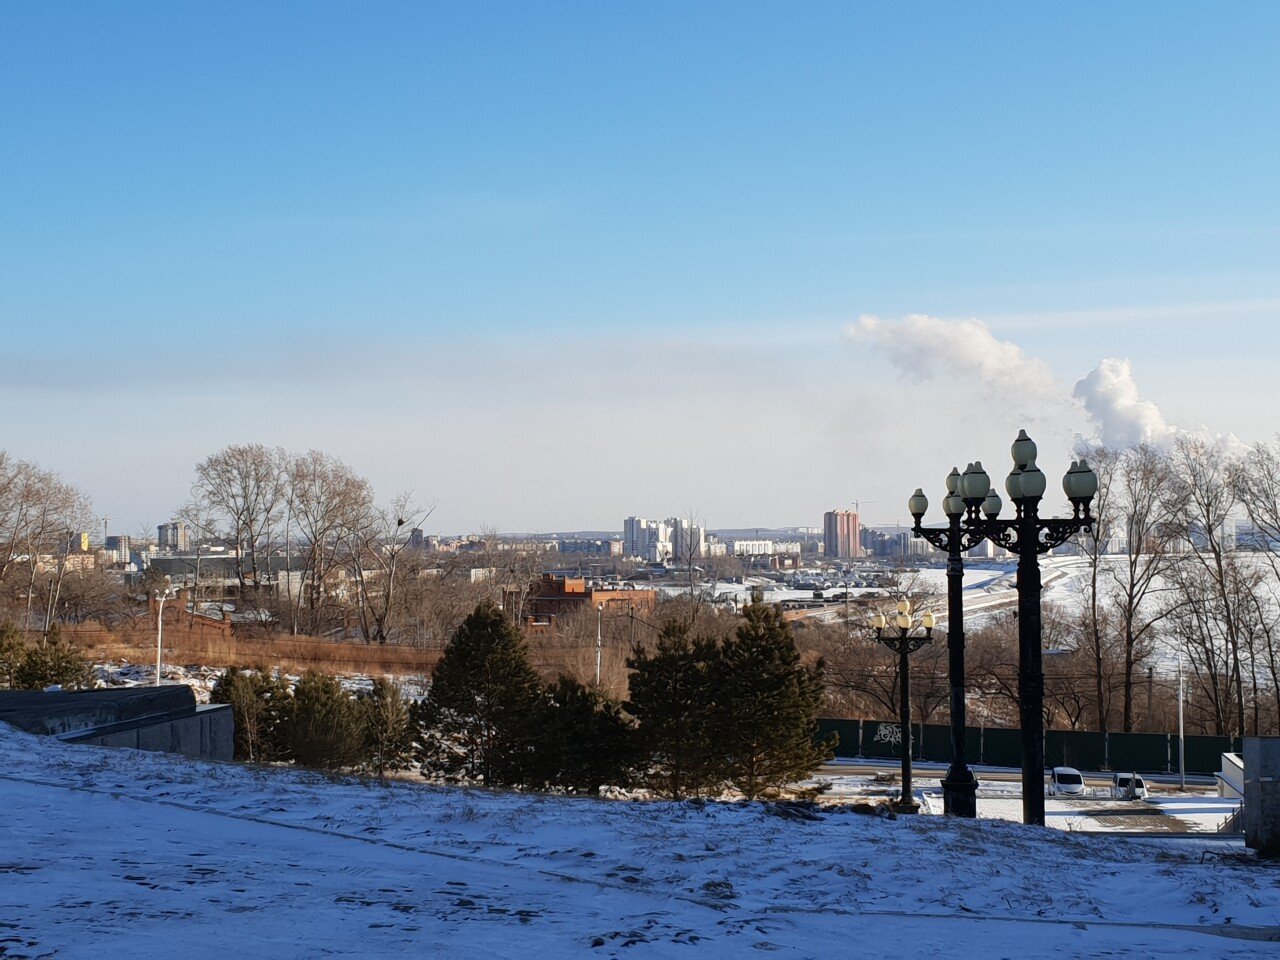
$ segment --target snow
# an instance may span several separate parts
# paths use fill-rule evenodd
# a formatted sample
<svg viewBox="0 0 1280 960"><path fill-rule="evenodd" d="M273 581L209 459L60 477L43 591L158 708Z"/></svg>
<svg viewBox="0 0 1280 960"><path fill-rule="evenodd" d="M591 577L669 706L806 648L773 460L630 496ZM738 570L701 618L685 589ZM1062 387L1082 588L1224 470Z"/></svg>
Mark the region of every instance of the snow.
<svg viewBox="0 0 1280 960"><path fill-rule="evenodd" d="M1151 783L1152 795L1146 800L1113 800L1108 788L1087 788L1090 794L1083 798L1045 797L1046 826L1056 830L1126 833L1194 833L1217 834L1220 828L1238 809L1238 802L1195 790L1191 794L1173 796L1161 793ZM823 801L850 802L898 795L899 784L897 776L881 777L865 773L817 776L806 782L806 786L824 786ZM983 779L979 770L978 817L1022 823L1021 783L995 779ZM941 815L943 811L941 779L945 767L915 769L913 779L914 793L924 804L925 812Z"/></svg>
<svg viewBox="0 0 1280 960"><path fill-rule="evenodd" d="M173 756L65 745L0 727L0 789L6 814L5 846L0 869L0 953L6 956L184 958L430 955L447 949L451 957L739 957L751 948L789 958L847 955L853 945L899 945L915 956L990 957L1177 953L1193 957L1275 956L1280 928L1280 870L1253 862L1237 843L1139 840L1065 834L996 821L958 822L928 816L891 821L835 808L811 813L780 805L596 801L333 778L297 770L196 762Z"/></svg>
<svg viewBox="0 0 1280 960"><path fill-rule="evenodd" d="M162 663L162 679L167 684L184 684L191 687L198 703L208 703L215 683L225 672L226 668ZM133 664L124 661L116 663L98 663L94 665L95 676L100 687L128 687L153 686L155 679L155 664ZM406 696L417 700L425 697L430 685L429 677L422 675L387 675L399 685ZM341 687L351 693L367 692L372 689L374 676L362 674L344 674L337 677ZM298 674L282 673L291 684L298 680Z"/></svg>

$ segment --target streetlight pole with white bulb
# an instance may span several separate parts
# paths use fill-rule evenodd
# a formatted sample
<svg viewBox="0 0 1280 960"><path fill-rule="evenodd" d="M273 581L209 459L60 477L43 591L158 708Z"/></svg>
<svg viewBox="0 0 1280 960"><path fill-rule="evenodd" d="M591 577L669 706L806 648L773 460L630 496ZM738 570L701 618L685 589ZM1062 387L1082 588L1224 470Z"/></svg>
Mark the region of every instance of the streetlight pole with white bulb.
<svg viewBox="0 0 1280 960"><path fill-rule="evenodd" d="M597 626L596 649L595 678L595 684L597 689L599 689L601 682L602 650L602 619L604 606L603 602L597 602Z"/></svg>
<svg viewBox="0 0 1280 960"><path fill-rule="evenodd" d="M163 611L165 601L177 598L177 591L172 587L170 578L166 577L164 590L157 590L155 595L158 602L157 609L157 647L155 677L155 686L161 686L163 631Z"/></svg>

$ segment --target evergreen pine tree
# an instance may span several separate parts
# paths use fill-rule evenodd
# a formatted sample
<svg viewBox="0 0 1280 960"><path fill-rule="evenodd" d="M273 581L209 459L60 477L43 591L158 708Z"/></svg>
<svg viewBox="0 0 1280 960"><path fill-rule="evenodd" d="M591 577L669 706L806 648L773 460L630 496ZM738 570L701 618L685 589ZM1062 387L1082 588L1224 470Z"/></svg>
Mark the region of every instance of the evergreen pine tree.
<svg viewBox="0 0 1280 960"><path fill-rule="evenodd" d="M834 740L816 741L817 719L822 697L821 663L812 671L801 665L790 627L777 607L754 603L744 610L745 622L721 648L720 708L717 712L717 734L725 752L728 780L749 799L772 795L786 785L809 775L815 767L833 755Z"/></svg>
<svg viewBox="0 0 1280 960"><path fill-rule="evenodd" d="M363 716L354 699L344 690L336 677L309 670L296 683L279 725L281 751L299 765L327 770L336 770L351 767L360 762L364 747Z"/></svg>
<svg viewBox="0 0 1280 960"><path fill-rule="evenodd" d="M421 759L425 770L480 780L491 785L523 784L531 774L533 739L532 718L542 696L538 678L529 661L527 647L521 633L492 602L479 605L456 630L434 672L429 696L421 715L424 727Z"/></svg>
<svg viewBox="0 0 1280 960"><path fill-rule="evenodd" d="M217 680L210 694L210 702L230 704L234 722L234 759L252 762L264 762L276 759L282 754L280 723L290 706L290 689L284 679L261 670L241 670L232 666Z"/></svg>
<svg viewBox="0 0 1280 960"><path fill-rule="evenodd" d="M412 759L416 733L412 711L399 686L385 678L375 678L371 692L361 694L358 702L363 715L364 743L363 768L382 779L387 771L406 769Z"/></svg>
<svg viewBox="0 0 1280 960"><path fill-rule="evenodd" d="M0 627L0 688L11 690L20 689L19 682L21 671L26 659L27 649L19 633L10 621L5 621Z"/></svg>
<svg viewBox="0 0 1280 960"><path fill-rule="evenodd" d="M653 653L639 649L627 662L631 670L629 711L639 722L638 739L647 767L643 777L645 784L660 794L675 799L720 793L725 777L723 754L716 742L718 688L723 671L719 669L720 651L714 640L690 636L688 625L672 622L663 627Z"/></svg>
<svg viewBox="0 0 1280 960"><path fill-rule="evenodd" d="M574 792L597 794L602 786L628 786L632 780L638 757L636 731L617 703L570 678L562 677L548 689L535 717L536 740L534 745L535 779L540 784L561 787Z"/></svg>
<svg viewBox="0 0 1280 960"><path fill-rule="evenodd" d="M97 684L92 667L78 647L62 635L57 625L53 623L42 641L26 645L25 655L15 671L15 685L17 689L42 690L55 684L67 690L91 689Z"/></svg>

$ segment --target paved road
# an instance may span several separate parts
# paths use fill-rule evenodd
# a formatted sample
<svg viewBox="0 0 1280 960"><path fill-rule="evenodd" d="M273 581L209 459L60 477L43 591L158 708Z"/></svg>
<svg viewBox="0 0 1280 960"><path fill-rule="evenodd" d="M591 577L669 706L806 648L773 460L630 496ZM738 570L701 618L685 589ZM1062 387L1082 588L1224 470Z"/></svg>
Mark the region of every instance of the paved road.
<svg viewBox="0 0 1280 960"><path fill-rule="evenodd" d="M896 774L900 771L900 762L895 760L853 759L825 764L818 771L819 776L874 776L881 773ZM980 782L1021 782L1021 771L1009 768L974 767L974 773ZM913 777L918 780L929 780L943 777L947 764L916 761L913 765ZM1177 788L1178 780L1177 774L1143 774L1144 778L1150 786ZM1085 772L1083 774L1087 786L1095 787L1110 787L1113 774L1106 772ZM1187 786L1199 788L1212 787L1217 783L1213 777L1199 776L1187 776Z"/></svg>

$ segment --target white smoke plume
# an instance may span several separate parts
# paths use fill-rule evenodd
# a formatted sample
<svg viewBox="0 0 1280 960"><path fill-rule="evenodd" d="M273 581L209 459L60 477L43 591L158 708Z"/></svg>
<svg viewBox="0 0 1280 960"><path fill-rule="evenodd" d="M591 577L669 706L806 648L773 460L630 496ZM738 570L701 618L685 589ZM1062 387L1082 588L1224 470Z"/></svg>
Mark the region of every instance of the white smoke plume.
<svg viewBox="0 0 1280 960"><path fill-rule="evenodd" d="M1084 378L1075 383L1073 396L1081 401L1097 432L1098 440L1107 448L1122 449L1145 443L1160 447L1170 444L1178 431L1166 421L1158 407L1152 402L1141 399L1129 359L1105 358Z"/></svg>
<svg viewBox="0 0 1280 960"><path fill-rule="evenodd" d="M1044 416L1072 421L1078 429L1087 417L1089 428L1076 434L1081 449L1095 442L1117 450L1144 443L1160 447L1169 446L1179 434L1188 432L1210 439L1230 453L1246 449L1234 435L1213 435L1205 428L1189 432L1169 423L1156 404L1140 396L1129 359L1105 358L1069 391L1043 360L1027 356L1017 344L997 338L980 319L950 320L919 314L892 321L866 314L846 329L853 341L872 344L883 351L894 365L917 376L944 373L973 381L1030 417Z"/></svg>
<svg viewBox="0 0 1280 960"><path fill-rule="evenodd" d="M977 319L947 320L917 313L892 322L870 315L864 315L846 329L848 336L855 341L870 343L882 349L896 366L914 374L931 375L940 371L974 381L990 391L1042 407L1047 404L1062 405L1066 389L1044 361L1027 356L1017 344L995 337L985 323Z"/></svg>

